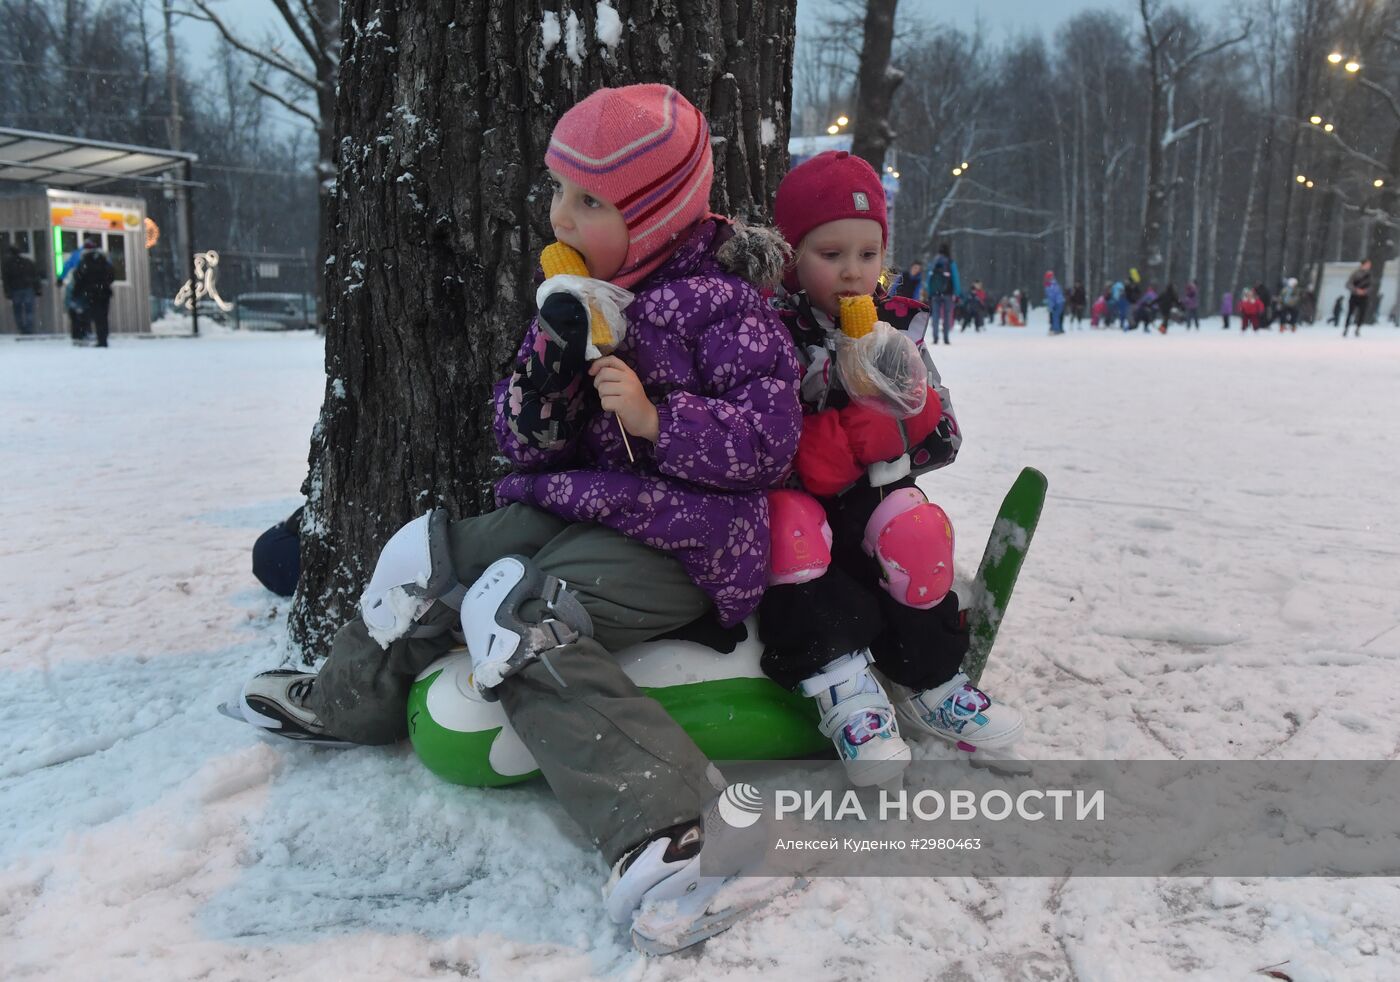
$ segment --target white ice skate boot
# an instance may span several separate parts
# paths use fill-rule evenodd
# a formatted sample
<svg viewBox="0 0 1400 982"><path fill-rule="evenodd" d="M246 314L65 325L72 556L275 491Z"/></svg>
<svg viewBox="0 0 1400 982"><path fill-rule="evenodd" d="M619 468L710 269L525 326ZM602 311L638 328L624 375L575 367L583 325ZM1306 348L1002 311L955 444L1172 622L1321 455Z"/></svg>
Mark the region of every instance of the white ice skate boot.
<svg viewBox="0 0 1400 982"><path fill-rule="evenodd" d="M954 744L961 750L972 753L982 750L994 752L1008 749L1022 734L1024 725L1021 713L1013 708L993 702L984 692L971 683L966 674L959 672L942 685L916 693L900 687L896 689L896 704L900 717L917 732L932 734Z"/></svg>
<svg viewBox="0 0 1400 982"><path fill-rule="evenodd" d="M801 682L800 689L804 694L815 698L822 714L818 729L832 740L846 768L849 781L857 787L883 784L899 776L912 757L910 748L899 736L894 706L869 668L872 658L869 650L860 650L836 659L826 665L823 672Z"/></svg>
<svg viewBox="0 0 1400 982"><path fill-rule="evenodd" d="M350 746L347 742L327 734L319 717L305 705L316 682L317 675L288 669L278 669L260 673L246 683L238 699L230 706L220 706L220 711L236 719L240 719L262 730L266 734L315 745Z"/></svg>
<svg viewBox="0 0 1400 982"><path fill-rule="evenodd" d="M766 853L762 835L754 838L754 849L731 875L700 875L701 853L706 844L705 821L699 818L663 830L628 852L617 862L603 891L606 913L616 924L631 924L631 939L637 950L650 955L664 955L687 948L723 931L778 896L800 885L793 877L745 876L745 869L756 869ZM722 862L736 861L732 855Z"/></svg>

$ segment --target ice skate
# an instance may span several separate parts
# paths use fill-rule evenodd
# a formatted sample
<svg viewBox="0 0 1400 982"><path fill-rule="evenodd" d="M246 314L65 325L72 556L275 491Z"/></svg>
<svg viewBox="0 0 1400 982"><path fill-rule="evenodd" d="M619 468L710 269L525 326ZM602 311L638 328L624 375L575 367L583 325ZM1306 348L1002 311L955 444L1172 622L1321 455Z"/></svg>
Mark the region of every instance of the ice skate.
<svg viewBox="0 0 1400 982"><path fill-rule="evenodd" d="M701 852L706 846L705 822L699 818L665 829L627 853L617 862L603 891L607 915L618 924L631 924L631 939L637 950L650 955L665 955L690 947L723 931L768 902L799 885L793 877L745 877L741 868L732 875L700 875ZM759 847L750 858L756 864L766 852Z"/></svg>
<svg viewBox="0 0 1400 982"><path fill-rule="evenodd" d="M316 682L316 675L288 669L278 669L260 673L249 680L236 700L219 707L224 714L258 728L266 734L313 745L350 746L348 742L326 734L323 723L305 704Z"/></svg>
<svg viewBox="0 0 1400 982"><path fill-rule="evenodd" d="M895 710L889 698L870 670L871 655L867 649L849 654L828 663L823 672L801 682L801 692L815 698L822 714L819 727L823 734L832 740L854 786L861 787L885 784L900 775L912 757L910 749L899 735Z"/></svg>
<svg viewBox="0 0 1400 982"><path fill-rule="evenodd" d="M1020 712L1008 706L993 703L989 696L970 682L966 674L959 672L942 685L916 693L905 690L897 692L895 702L900 717L916 731L937 736L951 743L964 752L974 754L984 751L1005 756L1022 733L1025 726Z"/></svg>

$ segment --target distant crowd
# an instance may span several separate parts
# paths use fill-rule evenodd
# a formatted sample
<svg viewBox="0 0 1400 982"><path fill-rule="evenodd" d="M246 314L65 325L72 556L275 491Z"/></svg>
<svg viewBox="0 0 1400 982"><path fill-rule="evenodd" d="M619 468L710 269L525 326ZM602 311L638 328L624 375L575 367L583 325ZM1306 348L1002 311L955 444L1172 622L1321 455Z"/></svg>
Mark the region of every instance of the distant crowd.
<svg viewBox="0 0 1400 982"><path fill-rule="evenodd" d="M1169 282L1159 291L1153 282L1143 282L1135 269L1126 278L1106 284L1091 298L1083 283L1077 281L1066 293L1052 269L1043 278L1043 304L1050 316L1050 334L1064 334L1065 319L1078 326L1087 318L1091 328L1119 327L1123 331L1155 329L1165 335L1172 324L1199 330L1204 298L1196 281L1190 279L1180 288ZM1017 288L993 301L980 279L964 284L948 243L942 243L932 262L915 261L895 279L891 292L929 304L934 342L949 343L954 325L980 332L986 323L993 321L1003 326L1024 326L1032 306L1029 291ZM1238 292L1224 291L1215 310L1227 330L1238 316L1241 331L1269 330L1276 324L1280 331L1296 331L1299 324L1313 324L1318 316L1318 300L1312 290L1300 288L1297 277L1286 277L1272 291L1261 281ZM1343 327L1343 337L1378 319L1383 297L1376 292L1371 259L1363 260L1348 278L1344 294L1335 298L1328 324ZM1388 314L1391 323L1400 327L1400 305L1398 301Z"/></svg>

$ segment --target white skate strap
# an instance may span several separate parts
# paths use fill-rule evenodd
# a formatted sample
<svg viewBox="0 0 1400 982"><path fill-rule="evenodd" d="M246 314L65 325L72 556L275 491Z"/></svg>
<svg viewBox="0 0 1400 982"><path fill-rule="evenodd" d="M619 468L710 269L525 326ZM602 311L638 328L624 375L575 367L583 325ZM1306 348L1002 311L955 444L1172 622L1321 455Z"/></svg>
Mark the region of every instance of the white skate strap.
<svg viewBox="0 0 1400 982"><path fill-rule="evenodd" d="M853 679L864 673L869 665L873 663L873 656L868 649L862 649L839 661L825 671L802 681L799 687L802 694L810 697L818 694L828 688L836 686Z"/></svg>

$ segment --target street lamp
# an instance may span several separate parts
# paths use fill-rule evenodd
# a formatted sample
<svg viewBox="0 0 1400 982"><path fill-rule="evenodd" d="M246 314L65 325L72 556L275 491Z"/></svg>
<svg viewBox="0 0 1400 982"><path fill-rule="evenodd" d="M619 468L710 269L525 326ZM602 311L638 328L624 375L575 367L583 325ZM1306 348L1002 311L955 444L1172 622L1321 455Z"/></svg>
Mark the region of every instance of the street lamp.
<svg viewBox="0 0 1400 982"><path fill-rule="evenodd" d="M963 171L961 167L955 167L952 171L952 176L958 177L962 175Z"/></svg>
<svg viewBox="0 0 1400 982"><path fill-rule="evenodd" d="M1334 124L1330 123L1326 123L1323 127L1324 131L1328 133L1333 132L1335 128Z"/></svg>
<svg viewBox="0 0 1400 982"><path fill-rule="evenodd" d="M1307 179L1305 175L1300 173L1296 177L1297 183L1302 184L1306 183Z"/></svg>
<svg viewBox="0 0 1400 982"><path fill-rule="evenodd" d="M1383 179L1378 178L1372 181L1373 187L1378 188L1382 188L1385 183Z"/></svg>
<svg viewBox="0 0 1400 982"><path fill-rule="evenodd" d="M1319 125L1323 123L1323 119L1320 115L1314 114L1309 117L1309 122L1313 125Z"/></svg>
<svg viewBox="0 0 1400 982"><path fill-rule="evenodd" d="M1311 180L1307 180L1305 186L1305 187L1310 189L1314 187L1314 182Z"/></svg>
<svg viewBox="0 0 1400 982"><path fill-rule="evenodd" d="M1344 69L1349 73L1357 73L1361 67L1360 63L1354 60L1350 60L1344 65Z"/></svg>
<svg viewBox="0 0 1400 982"><path fill-rule="evenodd" d="M1344 57L1340 52L1333 51L1327 55L1327 60L1334 65L1342 62Z"/></svg>
<svg viewBox="0 0 1400 982"><path fill-rule="evenodd" d="M830 124L827 129L827 133L830 135L836 135L839 131L839 127L835 124Z"/></svg>
<svg viewBox="0 0 1400 982"><path fill-rule="evenodd" d="M848 117L842 113L837 119L835 124L839 127L843 127L848 125L849 121Z"/></svg>

